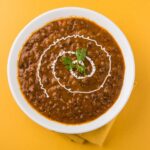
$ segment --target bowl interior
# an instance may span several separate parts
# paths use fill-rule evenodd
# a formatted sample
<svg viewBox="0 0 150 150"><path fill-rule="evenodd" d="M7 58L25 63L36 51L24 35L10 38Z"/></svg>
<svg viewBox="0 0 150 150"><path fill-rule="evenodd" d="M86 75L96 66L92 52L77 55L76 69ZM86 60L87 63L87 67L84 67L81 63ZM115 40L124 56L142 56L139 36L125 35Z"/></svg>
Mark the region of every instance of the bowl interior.
<svg viewBox="0 0 150 150"><path fill-rule="evenodd" d="M11 91L17 103L24 113L30 117L31 119L39 124L44 127L58 132L67 133L81 133L90 131L100 127L104 125L113 119L121 110L127 101L131 92L133 86L134 80L134 61L131 48L125 36L124 35L117 26L108 19L102 15L93 11L87 9L71 7L66 7L68 8L63 8L50 11L47 12L36 18L27 25L19 34L15 40L12 46L9 57L8 62L8 79ZM27 102L24 98L20 90L17 78L17 66L18 54L24 43L31 34L34 31L45 25L47 23L53 20L59 19L60 18L69 17L71 16L75 16L84 17L95 22L99 25L106 29L114 38L120 47L121 48L125 63L125 73L123 85L120 95L116 101L110 109L105 113L98 118L90 122L82 124L76 125L70 125L64 124L50 120L46 118L33 109Z"/></svg>

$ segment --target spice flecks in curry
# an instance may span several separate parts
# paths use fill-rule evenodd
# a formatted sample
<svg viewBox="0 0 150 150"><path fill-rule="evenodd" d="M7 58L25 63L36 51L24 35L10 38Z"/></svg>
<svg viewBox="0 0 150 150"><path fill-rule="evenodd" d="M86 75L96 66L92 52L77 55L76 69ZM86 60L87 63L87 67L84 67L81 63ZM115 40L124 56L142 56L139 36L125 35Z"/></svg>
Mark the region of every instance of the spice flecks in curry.
<svg viewBox="0 0 150 150"><path fill-rule="evenodd" d="M51 22L34 32L27 40L21 50L18 62L18 78L21 90L27 101L40 113L48 118L59 122L71 124L83 123L95 119L106 112L116 101L120 93L124 78L124 60L120 49L116 42L110 34L110 33L98 25L84 18L70 17ZM86 56L84 53L84 60L78 60L76 54L79 49L86 49ZM67 65L61 61L63 57L68 58L70 62ZM66 54L62 56L58 57L62 52ZM71 91L81 91L77 93L76 92L72 93ZM62 86L58 83L62 83ZM65 89L71 89L69 91ZM100 86L101 88L97 90Z"/></svg>
<svg viewBox="0 0 150 150"><path fill-rule="evenodd" d="M73 90L70 88L68 88L60 82L59 78L56 76L55 67L55 66L57 62L58 58L66 54L71 54L75 55L75 52L73 51L60 51L60 52L56 58L53 62L51 66L52 70L52 72L55 78L61 87L65 88L68 92L75 93L91 93L96 91L103 87L103 86L105 83L108 77L111 76L111 57L107 51L101 46L103 45L98 44L96 40L92 39L88 38L90 37L86 37L83 35L79 35L75 34L77 35L70 35L66 37L61 37L63 38L58 39L51 44L48 48L44 50L40 58L37 69L37 75L39 79L39 82L41 86L41 90L42 88L47 97L49 97L49 96L46 89L45 89L43 84L41 80L40 74L39 73L41 65L41 62L43 57L46 53L52 46L54 46L60 42L60 41L69 39L70 38L81 38L94 42L98 48L100 50L104 51L109 60L109 68L108 72L101 85L96 89L89 91L81 91ZM86 58L90 63L91 67L92 65L92 70L90 74L89 75L79 76L75 73L74 72L71 68L70 72L72 76L73 75L76 79L83 79L88 77L92 77L95 72L96 68L94 63L90 57L86 56ZM75 61L72 62L75 63L76 63L76 59Z"/></svg>

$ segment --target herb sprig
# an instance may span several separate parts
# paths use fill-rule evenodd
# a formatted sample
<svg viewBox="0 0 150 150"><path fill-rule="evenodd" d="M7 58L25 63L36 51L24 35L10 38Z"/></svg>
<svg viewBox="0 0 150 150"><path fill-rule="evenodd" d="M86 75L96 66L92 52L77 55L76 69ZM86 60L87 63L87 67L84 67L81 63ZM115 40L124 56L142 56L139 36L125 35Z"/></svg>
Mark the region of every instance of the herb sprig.
<svg viewBox="0 0 150 150"><path fill-rule="evenodd" d="M70 71L71 70L76 66L74 65L72 59L69 57L62 57L61 60L65 66L66 69Z"/></svg>
<svg viewBox="0 0 150 150"><path fill-rule="evenodd" d="M61 58L62 63L64 64L66 69L69 71L75 68L76 68L76 70L80 73L81 73L85 75L86 74L86 70L85 65L81 65L81 61L82 62L85 60L86 56L87 49L83 48L80 48L76 50L75 54L77 58L77 63L75 64L73 64L73 62L71 58L66 56Z"/></svg>
<svg viewBox="0 0 150 150"><path fill-rule="evenodd" d="M79 49L77 49L75 53L77 58L77 61L84 61L86 56L86 53L87 49L83 48Z"/></svg>
<svg viewBox="0 0 150 150"><path fill-rule="evenodd" d="M77 64L76 67L78 72L83 73L85 76L86 73L85 68L86 70L85 66L84 66Z"/></svg>

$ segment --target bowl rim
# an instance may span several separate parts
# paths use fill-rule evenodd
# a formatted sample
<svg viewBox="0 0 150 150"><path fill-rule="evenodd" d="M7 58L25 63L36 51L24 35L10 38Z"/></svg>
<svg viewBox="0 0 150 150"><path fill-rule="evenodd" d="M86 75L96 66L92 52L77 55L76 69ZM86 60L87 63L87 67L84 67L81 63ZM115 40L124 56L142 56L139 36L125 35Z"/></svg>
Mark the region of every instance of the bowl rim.
<svg viewBox="0 0 150 150"><path fill-rule="evenodd" d="M17 36L13 43L9 54L7 66L7 74L9 86L14 99L23 112L31 119L38 124L46 128L57 132L64 133L75 134L87 132L94 130L106 124L116 117L123 108L127 102L133 88L135 76L135 66L133 54L129 43L123 32L113 22L103 15L92 10L84 8L76 7L63 7L65 8L60 8L48 11L40 15L28 23L21 31ZM69 17L68 13L73 14L79 17L84 17L95 22L106 29L113 37L121 48L123 54L125 65L125 69L124 80L121 92L115 103L102 115L94 120L81 124L73 125L60 123L49 119L45 117L36 111L25 99L22 94L19 88L19 83L16 82L17 78L16 69L17 66L15 66L17 62L18 54L21 48L19 45L23 45L28 36L27 34L31 34L35 31L49 22L56 19L61 18L61 14L62 15Z"/></svg>

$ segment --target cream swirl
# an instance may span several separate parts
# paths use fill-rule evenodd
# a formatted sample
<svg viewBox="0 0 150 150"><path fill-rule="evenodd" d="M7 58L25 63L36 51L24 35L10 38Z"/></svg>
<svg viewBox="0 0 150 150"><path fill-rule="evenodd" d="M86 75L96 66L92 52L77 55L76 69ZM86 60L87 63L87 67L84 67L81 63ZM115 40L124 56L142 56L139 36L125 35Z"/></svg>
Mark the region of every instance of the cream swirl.
<svg viewBox="0 0 150 150"><path fill-rule="evenodd" d="M58 84L66 90L71 93L92 93L97 91L101 89L104 85L108 77L111 76L111 56L102 45L98 44L96 40L89 38L91 37L85 37L84 35L79 35L77 34L73 35L69 35L65 37L58 39L51 44L48 48L44 50L40 57L37 69L37 75L41 89L45 92L47 99L49 96L46 89L45 89L41 79L40 74L41 62L43 58L43 57L46 53L46 52L50 50L52 46L54 46L60 42L60 41L69 39L70 38L81 38L90 41L94 42L96 45L98 47L105 53L108 58L109 62L109 68L108 72L101 85L96 89L89 91L80 91L74 90L70 88L68 88L60 82L60 80L57 76L56 78L55 66L58 59L58 58L62 56L66 53L70 54L74 54L74 52L72 51L61 51L53 62L51 66L52 70L52 74L53 74L55 79L57 80ZM70 70L70 73L77 79L83 79L88 77L92 77L96 70L96 69L95 65L93 61L90 57L86 56L86 58L90 63L92 67L92 69L91 73L85 76L79 76L72 70ZM83 65L83 62L81 62L81 65ZM75 63L76 63L76 61L72 62Z"/></svg>

